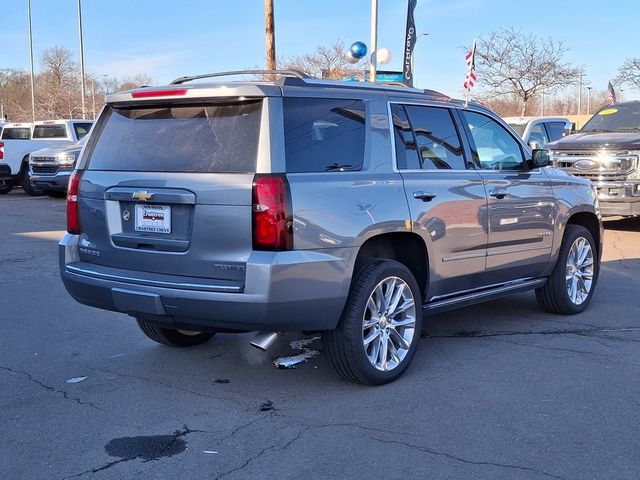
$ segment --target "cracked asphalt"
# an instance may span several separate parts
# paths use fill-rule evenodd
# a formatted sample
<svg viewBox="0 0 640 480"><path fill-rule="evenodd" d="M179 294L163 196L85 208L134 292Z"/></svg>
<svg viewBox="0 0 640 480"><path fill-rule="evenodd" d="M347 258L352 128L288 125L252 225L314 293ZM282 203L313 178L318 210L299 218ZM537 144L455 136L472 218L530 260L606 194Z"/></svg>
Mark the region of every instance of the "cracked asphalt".
<svg viewBox="0 0 640 480"><path fill-rule="evenodd" d="M132 318L79 305L66 294L58 275L56 241L65 225L64 201L30 197L16 191L0 199L0 479L245 479L354 478L482 479L638 479L640 475L640 272L640 221L607 221L601 278L590 308L582 316L564 317L543 313L530 292L429 318L414 364L397 383L375 388L352 385L337 378L323 353L292 370L278 370L270 362L277 356L298 353L287 345L302 335L282 337L270 353L262 353L247 346L251 335L219 335L206 345L189 349L172 349L152 343L140 332ZM70 378L87 376L85 380L67 384ZM317 339L307 347L322 349Z"/></svg>

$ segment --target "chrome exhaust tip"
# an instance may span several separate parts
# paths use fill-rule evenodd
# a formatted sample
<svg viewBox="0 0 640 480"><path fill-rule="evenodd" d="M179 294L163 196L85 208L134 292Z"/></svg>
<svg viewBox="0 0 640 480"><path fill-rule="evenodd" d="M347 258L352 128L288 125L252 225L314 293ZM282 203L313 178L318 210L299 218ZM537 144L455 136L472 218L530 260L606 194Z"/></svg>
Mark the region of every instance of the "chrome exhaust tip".
<svg viewBox="0 0 640 480"><path fill-rule="evenodd" d="M273 344L279 336L278 332L260 332L250 341L250 345L251 345L263 351L268 350Z"/></svg>

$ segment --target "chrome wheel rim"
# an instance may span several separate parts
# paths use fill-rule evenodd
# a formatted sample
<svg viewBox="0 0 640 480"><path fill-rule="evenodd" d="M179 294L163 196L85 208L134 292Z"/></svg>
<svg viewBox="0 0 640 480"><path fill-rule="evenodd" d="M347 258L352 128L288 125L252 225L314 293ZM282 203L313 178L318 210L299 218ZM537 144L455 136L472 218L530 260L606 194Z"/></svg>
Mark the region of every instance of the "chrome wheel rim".
<svg viewBox="0 0 640 480"><path fill-rule="evenodd" d="M574 305L579 305L586 301L592 288L594 269L594 262L593 251L589 242L583 237L579 237L573 243L569 251L566 268L566 285L568 297Z"/></svg>
<svg viewBox="0 0 640 480"><path fill-rule="evenodd" d="M389 371L398 367L409 352L415 334L416 316L416 310L414 296L409 286L403 279L394 276L383 279L374 289L368 299L363 317L362 339L366 355L371 365L379 371Z"/></svg>

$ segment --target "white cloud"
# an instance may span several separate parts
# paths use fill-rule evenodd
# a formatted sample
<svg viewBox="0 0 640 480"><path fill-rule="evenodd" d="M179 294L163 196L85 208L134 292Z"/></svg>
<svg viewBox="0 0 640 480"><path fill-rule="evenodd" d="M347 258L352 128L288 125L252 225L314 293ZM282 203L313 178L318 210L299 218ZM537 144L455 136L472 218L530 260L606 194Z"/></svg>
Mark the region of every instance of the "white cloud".
<svg viewBox="0 0 640 480"><path fill-rule="evenodd" d="M169 67L184 60L187 56L186 52L175 51L152 54L137 53L133 54L103 54L106 58L102 61L92 62L92 64L88 65L89 69L98 74L106 74L112 77L119 77L132 76L140 73L150 75L153 79L161 75L164 68Z"/></svg>

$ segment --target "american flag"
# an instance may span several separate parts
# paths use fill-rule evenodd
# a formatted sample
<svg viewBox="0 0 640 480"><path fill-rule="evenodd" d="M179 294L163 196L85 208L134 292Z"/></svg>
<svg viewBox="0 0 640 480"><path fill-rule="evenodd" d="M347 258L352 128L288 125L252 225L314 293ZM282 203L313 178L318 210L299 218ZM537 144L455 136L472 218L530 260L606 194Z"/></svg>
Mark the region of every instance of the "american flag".
<svg viewBox="0 0 640 480"><path fill-rule="evenodd" d="M607 94L607 99L610 105L611 104L615 104L617 101L616 94L614 89L613 86L609 80Z"/></svg>
<svg viewBox="0 0 640 480"><path fill-rule="evenodd" d="M468 68L464 83L464 88L468 94L475 85L477 78L475 70L476 41L474 40L472 48L466 55L465 58Z"/></svg>

